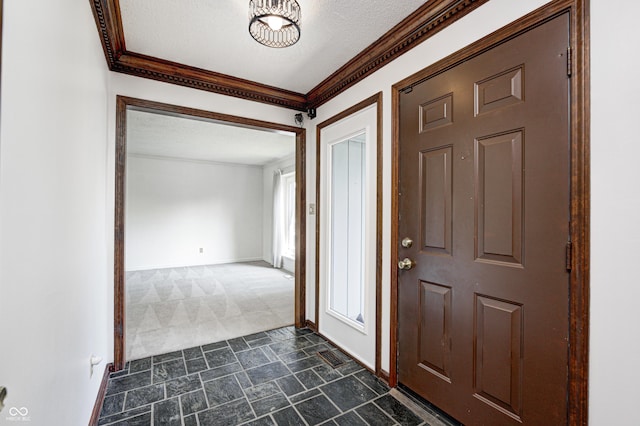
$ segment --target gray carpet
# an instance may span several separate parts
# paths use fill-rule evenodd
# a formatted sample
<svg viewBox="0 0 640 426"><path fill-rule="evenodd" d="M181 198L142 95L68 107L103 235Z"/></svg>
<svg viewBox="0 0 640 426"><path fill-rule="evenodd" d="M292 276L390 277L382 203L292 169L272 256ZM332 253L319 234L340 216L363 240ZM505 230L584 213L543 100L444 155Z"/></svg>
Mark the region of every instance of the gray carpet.
<svg viewBox="0 0 640 426"><path fill-rule="evenodd" d="M126 272L126 359L137 359L233 338L293 324L294 310L294 280L289 272L273 268L265 262L240 263Z"/></svg>

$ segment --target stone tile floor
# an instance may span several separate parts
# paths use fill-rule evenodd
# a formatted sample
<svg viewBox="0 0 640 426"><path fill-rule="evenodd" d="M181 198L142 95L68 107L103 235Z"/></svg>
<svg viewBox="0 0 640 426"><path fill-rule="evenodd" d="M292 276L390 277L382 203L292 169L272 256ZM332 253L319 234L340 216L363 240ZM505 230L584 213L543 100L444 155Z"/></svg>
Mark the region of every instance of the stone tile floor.
<svg viewBox="0 0 640 426"><path fill-rule="evenodd" d="M286 327L128 362L124 370L112 373L109 379L98 425L166 425L170 426L251 425L419 425L443 426L450 425L447 420L428 408L416 404L396 390L392 390L365 369L310 330ZM335 368L331 367L317 353L329 349L345 363Z"/></svg>

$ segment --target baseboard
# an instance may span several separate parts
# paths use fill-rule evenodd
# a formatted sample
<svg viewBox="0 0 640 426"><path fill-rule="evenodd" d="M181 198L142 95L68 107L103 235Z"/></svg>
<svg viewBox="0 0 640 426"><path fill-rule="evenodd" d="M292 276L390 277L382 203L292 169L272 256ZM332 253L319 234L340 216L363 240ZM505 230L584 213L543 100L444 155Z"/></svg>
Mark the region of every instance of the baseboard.
<svg viewBox="0 0 640 426"><path fill-rule="evenodd" d="M306 320L306 327L314 331L315 332L317 332L317 328L316 324L312 321L310 320Z"/></svg>
<svg viewBox="0 0 640 426"><path fill-rule="evenodd" d="M89 422L89 426L97 426L99 418L106 392L106 390L110 373L113 369L113 363L108 363L105 368L102 379L91 416Z"/></svg>

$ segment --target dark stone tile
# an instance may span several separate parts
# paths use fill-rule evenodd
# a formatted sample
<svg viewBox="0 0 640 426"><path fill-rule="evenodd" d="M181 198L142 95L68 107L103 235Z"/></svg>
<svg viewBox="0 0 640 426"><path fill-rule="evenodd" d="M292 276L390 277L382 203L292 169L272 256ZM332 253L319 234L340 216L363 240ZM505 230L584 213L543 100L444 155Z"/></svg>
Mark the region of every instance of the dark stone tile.
<svg viewBox="0 0 640 426"><path fill-rule="evenodd" d="M282 392L275 382L268 382L244 390L249 401L253 401Z"/></svg>
<svg viewBox="0 0 640 426"><path fill-rule="evenodd" d="M177 378L181 376L187 375L185 367L184 361L181 356L179 359L177 359L153 365L153 382L156 383Z"/></svg>
<svg viewBox="0 0 640 426"><path fill-rule="evenodd" d="M127 410L133 409L138 407L156 402L164 398L164 385L160 384L161 385L153 385L128 391L126 395L124 409Z"/></svg>
<svg viewBox="0 0 640 426"><path fill-rule="evenodd" d="M182 358L182 351L175 351L169 353L153 356L153 363L156 364L168 361Z"/></svg>
<svg viewBox="0 0 640 426"><path fill-rule="evenodd" d="M219 367L236 362L238 361L230 348L224 348L213 351L205 353L206 360L210 368L214 368Z"/></svg>
<svg viewBox="0 0 640 426"><path fill-rule="evenodd" d="M335 369L345 376L358 371L364 370L364 367L353 361L350 361L345 364L338 367Z"/></svg>
<svg viewBox="0 0 640 426"><path fill-rule="evenodd" d="M253 341L268 337L267 333L263 332L257 332L259 333L250 334L252 335L243 336L244 340L248 343L252 341Z"/></svg>
<svg viewBox="0 0 640 426"><path fill-rule="evenodd" d="M301 371L303 372L296 373L296 377L307 389L311 389L319 386L325 383L313 370Z"/></svg>
<svg viewBox="0 0 640 426"><path fill-rule="evenodd" d="M244 399L240 399L200 413L198 414L199 424L204 425L229 426L234 426L252 419L256 417L255 416L248 402Z"/></svg>
<svg viewBox="0 0 640 426"><path fill-rule="evenodd" d="M307 353L302 350L298 350L293 352L283 354L279 356L282 361L286 363L290 363L299 360L306 358L309 356ZM270 347L268 348L272 350L273 351Z"/></svg>
<svg viewBox="0 0 640 426"><path fill-rule="evenodd" d="M141 387L151 385L151 371L143 371L145 372L136 373L110 380L109 381L107 386L106 395L114 394Z"/></svg>
<svg viewBox="0 0 640 426"><path fill-rule="evenodd" d="M129 372L132 373L148 370L150 370L152 365L151 361L151 357L147 357L142 359L136 360L130 362Z"/></svg>
<svg viewBox="0 0 640 426"><path fill-rule="evenodd" d="M267 346L268 347L262 347L261 349L265 354L271 363L272 362L277 361L280 359L279 358L271 348Z"/></svg>
<svg viewBox="0 0 640 426"><path fill-rule="evenodd" d="M207 370L209 368L204 358L193 358L195 359L190 359L185 361L186 367L189 374L197 373L198 372Z"/></svg>
<svg viewBox="0 0 640 426"><path fill-rule="evenodd" d="M198 390L193 392L181 395L180 397L180 403L182 407L183 415L185 416L208 408L205 395L203 390Z"/></svg>
<svg viewBox="0 0 640 426"><path fill-rule="evenodd" d="M104 397L103 405L100 413L100 417L110 416L114 414L122 412L125 398L125 393L121 393L113 395Z"/></svg>
<svg viewBox="0 0 640 426"><path fill-rule="evenodd" d="M129 418L112 424L109 426L150 426L152 417L150 412L138 416Z"/></svg>
<svg viewBox="0 0 640 426"><path fill-rule="evenodd" d="M121 377L129 374L129 370L128 369L124 369L119 371L109 373L109 377L110 379L113 378Z"/></svg>
<svg viewBox="0 0 640 426"><path fill-rule="evenodd" d="M272 415L278 426L297 426L305 424L293 407L290 407L272 414Z"/></svg>
<svg viewBox="0 0 640 426"><path fill-rule="evenodd" d="M244 426L274 426L275 424L273 420L272 420L270 416L265 416L263 417L258 419L244 424Z"/></svg>
<svg viewBox="0 0 640 426"><path fill-rule="evenodd" d="M291 402L295 404L295 403L308 399L317 395L319 395L322 393L317 389L313 389L308 391L292 396L289 398Z"/></svg>
<svg viewBox="0 0 640 426"><path fill-rule="evenodd" d="M305 391L305 387L297 380L295 376L291 375L276 380L276 382L285 394L289 396L297 394L301 392Z"/></svg>
<svg viewBox="0 0 640 426"><path fill-rule="evenodd" d="M204 389L209 403L209 407L213 408L214 407L245 396L234 375L230 375L222 378L210 381L204 383Z"/></svg>
<svg viewBox="0 0 640 426"><path fill-rule="evenodd" d="M242 371L242 367L239 363L235 362L235 363L222 366L222 367L215 368L201 372L200 375L203 382L211 380L231 374Z"/></svg>
<svg viewBox="0 0 640 426"><path fill-rule="evenodd" d="M195 414L194 414L187 416L183 417L184 425L185 426L198 426L197 415Z"/></svg>
<svg viewBox="0 0 640 426"><path fill-rule="evenodd" d="M319 424L339 414L339 412L323 394L299 403L295 407L307 422L311 426Z"/></svg>
<svg viewBox="0 0 640 426"><path fill-rule="evenodd" d="M103 425L112 423L135 417L136 417L144 413L151 413L151 407L152 406L148 405L131 410L116 414L100 418L98 424Z"/></svg>
<svg viewBox="0 0 640 426"><path fill-rule="evenodd" d="M247 370L246 371L249 378L254 385L260 384L269 381L291 374L289 369L285 365L280 362L275 362Z"/></svg>
<svg viewBox="0 0 640 426"><path fill-rule="evenodd" d="M171 398L182 394L194 391L202 387L202 383L199 376L197 374L195 375L185 376L165 382L166 390L167 398Z"/></svg>
<svg viewBox="0 0 640 426"><path fill-rule="evenodd" d="M178 398L174 398L155 403L153 406L154 420L154 424L165 426L182 426L181 416Z"/></svg>
<svg viewBox="0 0 640 426"><path fill-rule="evenodd" d="M301 359L287 364L287 366L292 372L296 372L305 370L321 364L324 362L317 356L313 356L307 358Z"/></svg>
<svg viewBox="0 0 640 426"><path fill-rule="evenodd" d="M198 358L202 358L203 356L202 348L199 346L190 348L183 350L184 360L189 360Z"/></svg>
<svg viewBox="0 0 640 426"><path fill-rule="evenodd" d="M234 352L237 352L245 350L250 349L250 348L246 342L242 337L238 338L228 340L228 343L231 348Z"/></svg>
<svg viewBox="0 0 640 426"><path fill-rule="evenodd" d="M326 364L322 364L313 368L313 371L321 377L324 381L329 382L337 379L343 377L338 371Z"/></svg>
<svg viewBox="0 0 640 426"><path fill-rule="evenodd" d="M220 342L213 343L207 344L202 346L202 350L205 352L220 349L227 347L228 347L228 345L226 341L222 341Z"/></svg>
<svg viewBox="0 0 640 426"><path fill-rule="evenodd" d="M273 339L272 341L270 337L264 337L264 338L248 342L249 346L253 348L255 348L267 345L273 343Z"/></svg>
<svg viewBox="0 0 640 426"><path fill-rule="evenodd" d="M271 413L282 408L284 408L290 405L287 399L282 393L280 393L252 402L251 404L254 410L255 414L259 417L266 414Z"/></svg>
<svg viewBox="0 0 640 426"><path fill-rule="evenodd" d="M361 417L369 424L379 426L394 425L394 421L383 413L377 406L372 403L369 403L365 405L356 409L356 411L360 417Z"/></svg>
<svg viewBox="0 0 640 426"><path fill-rule="evenodd" d="M247 369L255 367L269 363L269 360L262 350L259 348L253 349L236 353L238 360L245 369Z"/></svg>
<svg viewBox="0 0 640 426"><path fill-rule="evenodd" d="M327 341L318 335L311 333L313 334L308 334L305 336L307 340L311 341L313 343L318 344L327 343Z"/></svg>
<svg viewBox="0 0 640 426"><path fill-rule="evenodd" d="M324 344L316 344L307 348L304 349L304 352L308 354L309 356L316 355L317 355L318 352L327 350L331 350L331 347L327 344L322 343Z"/></svg>
<svg viewBox="0 0 640 426"><path fill-rule="evenodd" d="M365 370L354 374L354 376L364 383L371 389L379 395L382 395L389 392L390 388L380 380L373 375L369 372Z"/></svg>
<svg viewBox="0 0 640 426"><path fill-rule="evenodd" d="M295 351L300 350L313 345L313 343L308 340L304 337L295 337L295 338L275 343L270 345L271 349L277 354L280 355Z"/></svg>
<svg viewBox="0 0 640 426"><path fill-rule="evenodd" d="M323 423L319 426L336 426L336 424L333 420L329 420L329 421Z"/></svg>
<svg viewBox="0 0 640 426"><path fill-rule="evenodd" d="M271 340L277 341L290 339L295 336L295 333L289 329L285 328L281 328L279 329L271 330L266 332L267 335L273 339Z"/></svg>
<svg viewBox="0 0 640 426"><path fill-rule="evenodd" d="M303 336L315 333L310 329L306 328L303 328L299 329L294 329L295 334L298 336Z"/></svg>
<svg viewBox="0 0 640 426"><path fill-rule="evenodd" d="M328 396L341 410L346 411L362 404L378 396L361 382L351 375L342 379L335 381L320 388L322 392Z"/></svg>
<svg viewBox="0 0 640 426"><path fill-rule="evenodd" d="M251 382L245 372L240 372L235 374L235 376L238 381L238 382L243 389L245 389L249 388L253 386Z"/></svg>
<svg viewBox="0 0 640 426"><path fill-rule="evenodd" d="M368 426L354 411L349 411L343 415L334 419L335 423L340 426Z"/></svg>
<svg viewBox="0 0 640 426"><path fill-rule="evenodd" d="M414 413L401 403L390 395L384 395L374 401L374 403L399 423L404 426L418 426L423 420L416 416Z"/></svg>

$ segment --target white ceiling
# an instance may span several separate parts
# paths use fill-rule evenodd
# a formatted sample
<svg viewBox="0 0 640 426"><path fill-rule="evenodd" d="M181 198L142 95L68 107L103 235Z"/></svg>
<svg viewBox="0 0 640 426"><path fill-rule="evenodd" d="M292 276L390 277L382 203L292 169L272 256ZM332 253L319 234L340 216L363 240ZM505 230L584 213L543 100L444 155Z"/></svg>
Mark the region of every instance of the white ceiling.
<svg viewBox="0 0 640 426"><path fill-rule="evenodd" d="M248 32L249 16L247 0L120 0L121 15L127 51L143 54L237 77L301 93L306 93L359 53L424 3L420 0L391 1L387 0L298 0L301 8L301 39L293 46L281 49L268 48L254 41Z"/></svg>
<svg viewBox="0 0 640 426"><path fill-rule="evenodd" d="M129 110L127 114L127 154L229 163L255 165L260 166L285 157L293 156L295 152L295 135L292 133L253 129L190 118L178 117L139 111Z"/></svg>

